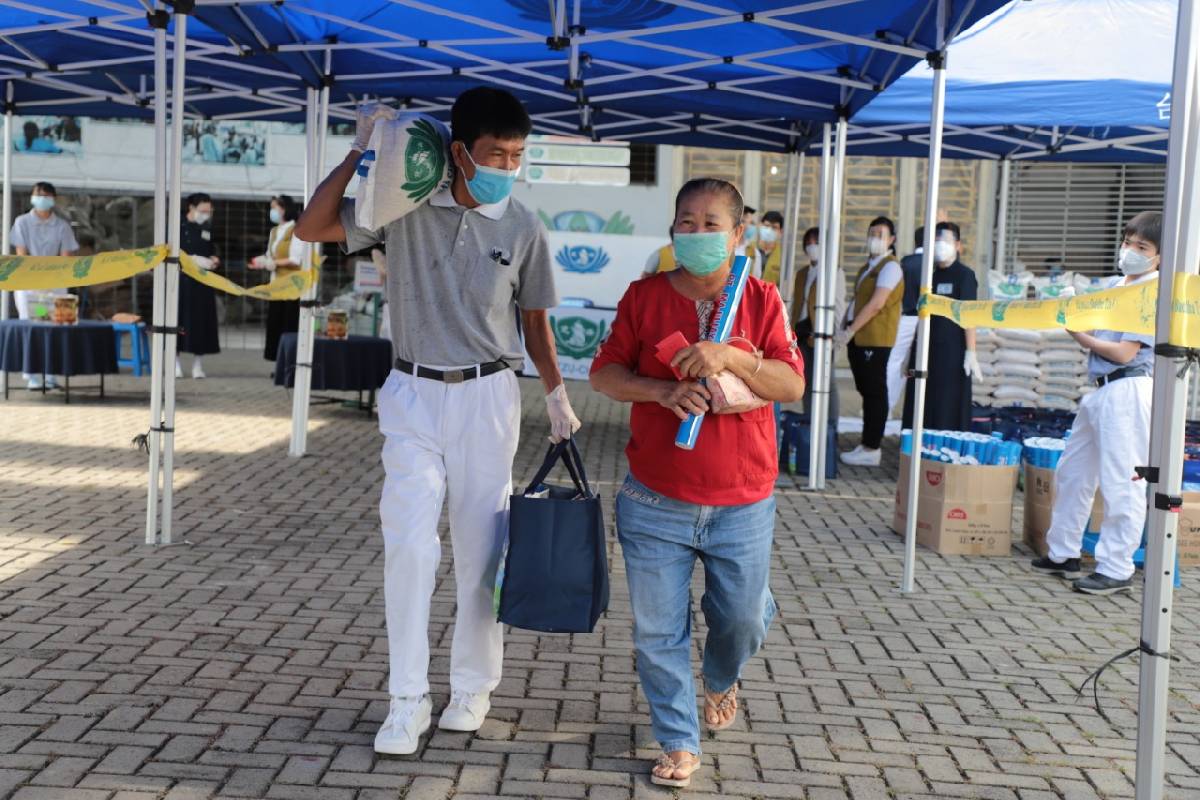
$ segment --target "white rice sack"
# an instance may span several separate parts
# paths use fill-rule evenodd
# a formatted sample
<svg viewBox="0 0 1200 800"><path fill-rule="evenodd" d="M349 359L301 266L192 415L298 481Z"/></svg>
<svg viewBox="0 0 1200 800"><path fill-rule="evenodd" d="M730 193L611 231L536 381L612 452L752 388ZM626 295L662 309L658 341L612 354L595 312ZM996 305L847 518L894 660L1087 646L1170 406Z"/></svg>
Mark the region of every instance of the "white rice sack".
<svg viewBox="0 0 1200 800"><path fill-rule="evenodd" d="M1039 402L1039 406L1045 408L1072 411L1076 410L1077 404L1074 398L1065 395L1055 394L1043 394Z"/></svg>
<svg viewBox="0 0 1200 800"><path fill-rule="evenodd" d="M1060 362L1068 363L1081 362L1085 361L1086 357L1086 353L1083 349L1078 347L1072 349L1057 347L1044 349L1039 353L1043 363Z"/></svg>
<svg viewBox="0 0 1200 800"><path fill-rule="evenodd" d="M1041 363L1041 359L1037 350L1031 350L1020 348L1006 347L997 349L995 353L995 361L1000 364L1006 364L1011 363L1035 366Z"/></svg>
<svg viewBox="0 0 1200 800"><path fill-rule="evenodd" d="M1035 292L1035 298L1041 300L1072 296L1075 292L1074 279L1073 273L1064 272L1054 276L1036 277L1031 282Z"/></svg>
<svg viewBox="0 0 1200 800"><path fill-rule="evenodd" d="M976 336L977 346L982 346L986 344L995 344L999 342L999 337L994 329L986 328L976 329Z"/></svg>
<svg viewBox="0 0 1200 800"><path fill-rule="evenodd" d="M1064 329L1048 329L1041 331L1043 344L1048 347L1063 346L1079 347L1070 333Z"/></svg>
<svg viewBox="0 0 1200 800"><path fill-rule="evenodd" d="M1109 284L1112 280L1112 276L1102 277L1090 277L1077 273L1074 277L1074 283L1077 294L1086 294L1110 288Z"/></svg>
<svg viewBox="0 0 1200 800"><path fill-rule="evenodd" d="M980 360L980 370L983 376L994 376L998 374L994 363Z"/></svg>
<svg viewBox="0 0 1200 800"><path fill-rule="evenodd" d="M1043 379L1037 383L1036 390L1045 395L1060 395L1069 397L1074 400L1078 395L1077 389L1078 384L1065 381L1055 381Z"/></svg>
<svg viewBox="0 0 1200 800"><path fill-rule="evenodd" d="M1012 329L1001 329L997 331L997 336L1003 346L1006 347L1017 345L1027 345L1042 346L1044 338L1041 331L1014 328Z"/></svg>
<svg viewBox="0 0 1200 800"><path fill-rule="evenodd" d="M993 392L993 397L1007 404L1015 402L1016 404L1025 403L1032 405L1036 405L1040 398L1038 394L1035 390L1016 385L1006 384L996 388Z"/></svg>
<svg viewBox="0 0 1200 800"><path fill-rule="evenodd" d="M1086 396L1095 391L1098 388L1093 384L1081 384L1077 389L1077 394L1081 399Z"/></svg>
<svg viewBox="0 0 1200 800"><path fill-rule="evenodd" d="M355 192L357 224L371 230L378 230L409 213L438 191L449 186L452 178L452 168L449 156L450 133L444 124L425 114L408 113L399 115L393 120L377 119L367 148L358 164L359 181Z"/></svg>
<svg viewBox="0 0 1200 800"><path fill-rule="evenodd" d="M1040 385L1039 379L1030 377L1005 375L1001 376L996 376L994 390L1007 386L1010 387L1015 387L1037 392Z"/></svg>
<svg viewBox="0 0 1200 800"><path fill-rule="evenodd" d="M1028 272L1005 274L995 270L989 270L988 277L988 283L991 300L1023 300L1027 298L1028 289L1032 283L1033 275Z"/></svg>
<svg viewBox="0 0 1200 800"><path fill-rule="evenodd" d="M997 377L1018 377L1034 379L1038 379L1042 377L1042 371L1040 367L1029 364L1016 362L1006 362L998 361L995 365Z"/></svg>

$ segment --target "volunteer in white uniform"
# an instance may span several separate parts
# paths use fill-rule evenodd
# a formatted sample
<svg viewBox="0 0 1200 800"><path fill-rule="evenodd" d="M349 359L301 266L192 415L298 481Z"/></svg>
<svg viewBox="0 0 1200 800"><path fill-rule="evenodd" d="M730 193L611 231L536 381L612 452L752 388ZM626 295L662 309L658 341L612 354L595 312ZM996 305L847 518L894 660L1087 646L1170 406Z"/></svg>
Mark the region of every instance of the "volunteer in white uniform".
<svg viewBox="0 0 1200 800"><path fill-rule="evenodd" d="M1032 561L1033 569L1071 579L1077 591L1102 595L1131 590L1134 567L1132 558L1142 538L1147 508L1146 483L1133 477L1136 467L1148 463L1154 337L1106 330L1071 334L1089 352L1089 379L1099 387L1082 399L1055 476L1056 496L1047 538L1048 555ZM1139 283L1157 278L1162 218L1161 212L1141 212L1126 224L1118 265L1124 277L1114 278L1110 287ZM1080 559L1082 539L1097 487L1103 500L1105 513L1095 551L1096 571L1085 577L1081 577Z"/></svg>
<svg viewBox="0 0 1200 800"><path fill-rule="evenodd" d="M68 256L80 248L68 221L53 211L56 201L56 188L48 182L38 182L33 187L31 194L31 210L17 217L12 227L10 239L16 255L43 256ZM30 291L16 290L13 294L19 319L30 319ZM27 374L23 375L29 389L42 389L42 376ZM53 376L46 376L46 386L54 388L58 385ZM66 292L66 288L52 290L53 294Z"/></svg>
<svg viewBox="0 0 1200 800"><path fill-rule="evenodd" d="M557 305L547 234L536 216L510 196L532 123L517 97L497 88L479 87L462 93L453 104L450 154L456 168L452 186L379 231L356 226L353 202L341 200L378 118L395 116L396 111L373 103L358 108L356 136L350 154L319 187L297 223L294 234L307 241L338 241L351 253L384 242L388 264L387 291L396 364L378 397L385 477L380 507L385 556L384 583L390 666L390 711L375 738L375 751L390 754L412 754L430 721L428 621L441 551L438 517L447 498L457 591L457 608L450 666L450 700L439 720L440 729L477 731L490 709L490 694L502 678L502 628L492 611L494 576L506 530L512 466L521 421L520 394L514 370L527 350L548 393L546 400L553 440L570 437L579 426L563 387L546 309ZM518 309L524 334L523 349L516 322Z"/></svg>

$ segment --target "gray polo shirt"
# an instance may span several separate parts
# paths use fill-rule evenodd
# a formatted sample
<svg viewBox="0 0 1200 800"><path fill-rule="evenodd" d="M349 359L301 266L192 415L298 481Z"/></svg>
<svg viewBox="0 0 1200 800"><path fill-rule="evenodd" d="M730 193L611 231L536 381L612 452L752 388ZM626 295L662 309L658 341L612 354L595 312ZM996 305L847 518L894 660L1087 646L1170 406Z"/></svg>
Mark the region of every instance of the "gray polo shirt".
<svg viewBox="0 0 1200 800"><path fill-rule="evenodd" d="M31 256L60 256L65 251L72 252L79 248L71 227L67 220L53 213L46 219L40 219L33 210L16 217L11 232L11 243L13 247L25 247Z"/></svg>
<svg viewBox="0 0 1200 800"><path fill-rule="evenodd" d="M514 198L469 210L457 204L448 190L438 193L405 216L377 231L356 225L353 200L344 201L340 217L346 232L345 251L354 252L383 242L387 256L386 290L394 351L398 357L416 363L438 367L457 367L503 359L516 369L524 362L524 350L517 328L518 310L550 309L558 303L546 229L539 219Z"/></svg>
<svg viewBox="0 0 1200 800"><path fill-rule="evenodd" d="M1090 383L1102 376L1121 368L1144 369L1148 374L1152 374L1154 365L1154 337L1131 333L1099 329L1091 331L1091 334L1102 341L1116 342L1129 341L1138 342L1141 346L1135 356L1127 364L1118 364L1108 360L1094 352L1089 351L1088 364L1088 376ZM1131 281L1132 285L1157 278L1157 271L1141 277ZM1124 284L1123 277L1116 277L1109 282L1108 289Z"/></svg>

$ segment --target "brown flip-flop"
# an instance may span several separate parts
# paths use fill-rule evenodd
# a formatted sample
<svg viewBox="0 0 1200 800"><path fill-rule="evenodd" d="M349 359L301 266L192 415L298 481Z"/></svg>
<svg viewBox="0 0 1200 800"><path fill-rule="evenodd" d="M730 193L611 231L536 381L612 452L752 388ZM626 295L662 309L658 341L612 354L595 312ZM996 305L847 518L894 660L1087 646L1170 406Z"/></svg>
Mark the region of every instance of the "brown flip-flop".
<svg viewBox="0 0 1200 800"><path fill-rule="evenodd" d="M675 761L664 751L656 761L650 775L650 780L652 784L676 788L685 788L689 786L692 775L701 768L702 763L700 757L695 757L693 761L685 764ZM684 778L670 778L658 775L654 772L655 768L667 770L667 774L684 773Z"/></svg>

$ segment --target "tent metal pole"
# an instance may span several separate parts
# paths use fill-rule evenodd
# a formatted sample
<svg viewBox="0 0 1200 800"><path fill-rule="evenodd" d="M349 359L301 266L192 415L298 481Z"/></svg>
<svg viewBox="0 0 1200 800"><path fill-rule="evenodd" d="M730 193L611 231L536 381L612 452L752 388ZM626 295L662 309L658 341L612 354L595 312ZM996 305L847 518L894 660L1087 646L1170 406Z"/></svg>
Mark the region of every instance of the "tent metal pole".
<svg viewBox="0 0 1200 800"><path fill-rule="evenodd" d="M999 192L999 204L996 227L997 231L993 268L1003 273L1007 272L1005 258L1007 243L1009 208L1009 197L1011 181L1011 160L1006 158L1001 161L1001 176Z"/></svg>
<svg viewBox="0 0 1200 800"><path fill-rule="evenodd" d="M12 129L13 113L12 107L13 93L12 81L6 81L6 99L4 121L3 170L2 206L0 224L0 254L9 255L11 245L10 241L12 218L12 153L13 133ZM11 293L3 290L0 294L0 320L9 319L9 300Z"/></svg>
<svg viewBox="0 0 1200 800"><path fill-rule="evenodd" d="M158 544L158 508L161 472L161 438L164 360L164 337L160 330L164 324L166 268L165 264L159 264L153 271L152 306L150 427L148 441L149 454L148 487L145 532L145 544ZM155 172L153 205L154 221L152 244L160 243L166 231L166 103L167 99L166 54L166 28L155 28L154 33L154 168Z"/></svg>
<svg viewBox="0 0 1200 800"><path fill-rule="evenodd" d="M311 363L315 335L313 306L302 303L299 319L297 352L293 392L292 429L288 456L299 458L305 455L307 443L307 429L311 382ZM317 90L309 88L307 93L305 169L304 190L306 203L310 200L314 189L319 180L317 172L319 146L318 141L319 96ZM302 296L302 302L311 303L317 298L318 288L316 280ZM305 269L311 269L313 264L313 249L310 245L305 252Z"/></svg>
<svg viewBox="0 0 1200 800"><path fill-rule="evenodd" d="M787 158L783 232L777 245L781 250L781 263L778 287L786 309L791 303L791 288L794 277L795 237L795 222L799 205L798 200L799 156L793 151Z"/></svg>
<svg viewBox="0 0 1200 800"><path fill-rule="evenodd" d="M1147 546L1140 643L1138 722L1135 792L1137 800L1159 800L1163 797L1174 574L1179 517L1177 501L1181 493L1185 428L1184 411L1190 370L1179 370L1179 359L1189 352L1180 348L1164 348L1172 331L1173 287L1175 274L1196 273L1200 259L1200 237L1194 229L1200 214L1200 182L1196 161L1200 148L1200 79L1196 76L1200 43L1200 16L1194 0L1181 0L1178 8L1167 169L1156 328L1156 347L1149 455L1151 495L1147 529Z"/></svg>
<svg viewBox="0 0 1200 800"><path fill-rule="evenodd" d="M832 319L835 293L833 283L840 274L840 249L842 230L842 212L848 131L846 119L842 116L835 125L836 141L834 151L833 170L829 190L829 239L826 251L830 258L820 267L825 279L820 312L827 319L826 329L832 334L836 324ZM823 408L819 427L810 430L810 438L816 438L816 448L819 455L816 474L817 488L824 489L826 485L826 465L830 457L838 457L836 453L831 454L827 452L826 440L829 423L829 401L833 380L833 347L828 345L824 354L824 361L819 365L822 370L822 384L825 393L821 399ZM827 344L832 345L832 339L827 339Z"/></svg>
<svg viewBox="0 0 1200 800"><path fill-rule="evenodd" d="M823 429L823 423L828 413L828 399L829 383L825 374L824 366L831 350L831 340L826 338L832 326L828 324L828 317L821 308L817 308L813 321L814 337L812 378L814 386L810 388L810 441L808 489L817 491L822 485L818 478L824 471L824 461L820 444L825 437L812 434ZM828 257L829 194L831 183L831 123L823 123L818 206L818 244L821 249L820 259L817 265L817 297L820 301L825 295L825 285L828 281L825 268Z"/></svg>
<svg viewBox="0 0 1200 800"><path fill-rule="evenodd" d="M916 556L916 531L918 511L918 482L921 460L921 447L924 425L925 392L927 387L926 373L928 368L930 317L920 314L917 328L914 379L914 394L911 449L908 474L904 569L901 590L910 594L914 589L914 576ZM921 277L921 293L927 292L932 282L940 174L946 81L945 56L944 51L930 54L929 60L934 69L931 116L930 150L927 174L927 198L925 218L925 232ZM944 21L943 9L946 0L939 0L939 20ZM939 45L944 45L939 34Z"/></svg>
<svg viewBox="0 0 1200 800"><path fill-rule="evenodd" d="M170 167L170 194L167 221L169 251L172 259L166 266L166 283L165 324L169 331L178 326L179 285L181 278L179 264L181 225L183 216L182 201L182 147L185 118L185 84L187 29L188 14L182 11L175 11L175 34L169 163ZM172 542L174 438L176 403L176 386L174 366L177 350L177 334L167 332L165 345L163 377L164 382L163 457L163 476L161 520L161 542L168 545Z"/></svg>

